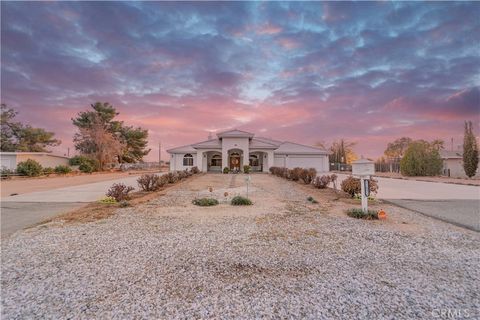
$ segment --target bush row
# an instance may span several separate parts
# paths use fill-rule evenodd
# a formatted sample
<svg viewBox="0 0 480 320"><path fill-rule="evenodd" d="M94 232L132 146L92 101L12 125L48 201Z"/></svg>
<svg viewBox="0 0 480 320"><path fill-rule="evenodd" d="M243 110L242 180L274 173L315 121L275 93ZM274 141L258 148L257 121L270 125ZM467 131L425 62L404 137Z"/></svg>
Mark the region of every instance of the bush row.
<svg viewBox="0 0 480 320"><path fill-rule="evenodd" d="M52 173L63 174L71 173L72 169L68 166L64 165L59 165L54 168L49 167L43 168L40 163L32 159L28 159L19 163L18 163L16 171L18 174L27 176L32 177L39 176L43 174L47 175Z"/></svg>
<svg viewBox="0 0 480 320"><path fill-rule="evenodd" d="M306 169L297 167L297 168L290 169L282 167L270 167L270 171L273 175L293 181L297 181L301 180L306 184L311 184L313 180L316 176L316 169L312 168Z"/></svg>
<svg viewBox="0 0 480 320"><path fill-rule="evenodd" d="M161 176L154 174L145 174L140 177L137 181L139 186L141 190L146 191L155 191L168 184L172 184L195 174L199 173L199 169L197 167L193 167L189 170L187 169L183 171L170 172Z"/></svg>

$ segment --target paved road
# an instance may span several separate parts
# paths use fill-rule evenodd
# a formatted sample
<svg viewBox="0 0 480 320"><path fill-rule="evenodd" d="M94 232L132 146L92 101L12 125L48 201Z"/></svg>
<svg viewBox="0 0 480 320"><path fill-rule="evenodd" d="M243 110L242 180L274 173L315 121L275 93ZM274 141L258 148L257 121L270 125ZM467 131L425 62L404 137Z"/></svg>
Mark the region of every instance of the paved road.
<svg viewBox="0 0 480 320"><path fill-rule="evenodd" d="M378 181L379 187L378 198L420 213L459 225L474 230L480 231L480 186L474 186L451 184L435 182L429 182L375 177ZM338 174L339 184L348 175Z"/></svg>
<svg viewBox="0 0 480 320"><path fill-rule="evenodd" d="M5 197L1 198L1 228L2 238L7 236L18 230L25 228L45 220L46 219L71 210L86 204L86 203L96 201L104 197L107 190L114 183L123 183L138 189L137 182L138 176L130 176L123 178L80 185L18 195Z"/></svg>

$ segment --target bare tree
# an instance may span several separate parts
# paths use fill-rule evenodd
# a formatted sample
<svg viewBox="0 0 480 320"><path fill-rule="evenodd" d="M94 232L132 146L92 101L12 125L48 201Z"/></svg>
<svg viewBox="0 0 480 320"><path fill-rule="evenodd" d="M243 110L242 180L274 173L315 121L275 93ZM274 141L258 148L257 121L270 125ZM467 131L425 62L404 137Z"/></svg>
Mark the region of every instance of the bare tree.
<svg viewBox="0 0 480 320"><path fill-rule="evenodd" d="M119 138L115 136L115 134L109 131L108 128L99 117L95 116L94 117L90 126L83 128L79 128L79 132L74 136L75 143L82 145L85 154L96 160L101 171L104 170L108 164L113 163L118 160L118 156L122 151L124 147Z"/></svg>

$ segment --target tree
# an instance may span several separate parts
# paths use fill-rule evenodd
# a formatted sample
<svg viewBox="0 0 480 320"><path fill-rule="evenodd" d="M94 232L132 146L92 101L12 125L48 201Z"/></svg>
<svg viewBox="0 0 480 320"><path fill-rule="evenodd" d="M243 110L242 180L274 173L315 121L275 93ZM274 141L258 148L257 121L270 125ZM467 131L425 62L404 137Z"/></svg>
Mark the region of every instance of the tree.
<svg viewBox="0 0 480 320"><path fill-rule="evenodd" d="M402 175L411 176L432 176L440 174L443 163L436 145L423 140L418 140L411 143L408 147L400 162L400 168Z"/></svg>
<svg viewBox="0 0 480 320"><path fill-rule="evenodd" d="M98 165L100 170L104 170L108 164L114 162L122 151L123 146L118 137L113 133L109 131L102 118L98 115L95 115L90 118L91 122L88 126L82 127L79 129L79 133L75 134L74 138L75 146L85 154L95 160Z"/></svg>
<svg viewBox="0 0 480 320"><path fill-rule="evenodd" d="M92 139L98 135L92 135L91 131L95 125L95 131L98 131L100 126L114 138L118 143L115 147L121 146L114 158L119 162L135 162L142 161L143 157L149 153L151 149L147 149L148 141L148 131L139 127L135 128L131 126L125 126L123 121L114 121L115 117L119 114L114 107L107 102L103 103L98 102L91 105L93 110L85 111L78 114L76 118L72 119L73 124L79 128L79 132L74 136L75 146L82 154L91 155L99 152L99 144ZM99 135L104 137L106 135Z"/></svg>
<svg viewBox="0 0 480 320"><path fill-rule="evenodd" d="M412 142L412 139L408 137L401 137L403 138L399 138L394 141L390 143L388 143L387 148L384 152L385 156L389 157L390 158L399 158L403 157L404 154L407 149Z"/></svg>
<svg viewBox="0 0 480 320"><path fill-rule="evenodd" d="M57 146L62 142L59 140L54 138L54 132L49 132L41 128L37 128L14 121L15 116L19 113L3 104L1 106L1 151L6 151L13 152L17 151L26 152L48 152L47 147L53 146Z"/></svg>
<svg viewBox="0 0 480 320"><path fill-rule="evenodd" d="M330 156L330 162L339 163L346 163L350 164L359 157L354 153L353 148L356 144L356 142L350 142L344 139L341 139L333 142L329 150L333 153Z"/></svg>
<svg viewBox="0 0 480 320"><path fill-rule="evenodd" d="M463 150L463 165L465 172L468 177L473 177L476 173L478 167L479 157L479 151L478 146L472 127L472 121L465 121L465 128Z"/></svg>

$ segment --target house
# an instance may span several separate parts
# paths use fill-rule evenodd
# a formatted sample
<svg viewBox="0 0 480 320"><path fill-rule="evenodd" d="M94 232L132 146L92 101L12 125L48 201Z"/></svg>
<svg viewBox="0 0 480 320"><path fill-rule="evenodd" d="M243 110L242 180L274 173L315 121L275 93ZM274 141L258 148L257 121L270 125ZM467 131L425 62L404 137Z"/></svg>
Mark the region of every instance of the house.
<svg viewBox="0 0 480 320"><path fill-rule="evenodd" d="M53 168L59 165L69 165L69 158L64 156L54 155L50 153L44 152L0 152L0 165L2 169L16 170L18 163L31 159L36 161L40 163L43 168L49 167Z"/></svg>
<svg viewBox="0 0 480 320"><path fill-rule="evenodd" d="M323 149L285 141L280 141L267 138L257 137L252 133L235 129L219 133L216 138L167 150L171 156L170 163L170 170L174 171L187 169L195 166L204 172L220 172L223 168L227 167L231 170L243 170L243 165L250 165L252 171L263 172L268 172L270 167L274 166L292 168L297 167L310 168L314 168L319 172L329 172L329 163L328 158L329 152Z"/></svg>
<svg viewBox="0 0 480 320"><path fill-rule="evenodd" d="M467 178L463 166L463 150L449 151L451 150L440 150L440 155L443 162L443 166L442 175L455 178ZM480 178L480 162L479 164L479 168L474 178Z"/></svg>

